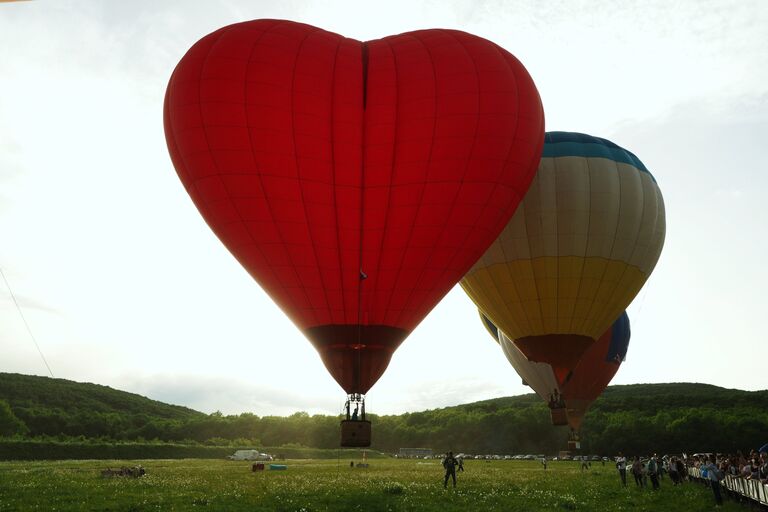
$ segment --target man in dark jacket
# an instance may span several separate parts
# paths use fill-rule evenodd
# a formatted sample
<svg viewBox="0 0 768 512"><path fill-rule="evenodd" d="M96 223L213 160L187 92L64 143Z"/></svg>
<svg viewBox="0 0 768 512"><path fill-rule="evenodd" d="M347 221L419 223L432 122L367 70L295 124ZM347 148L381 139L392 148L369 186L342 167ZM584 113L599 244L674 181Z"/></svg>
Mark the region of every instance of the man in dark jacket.
<svg viewBox="0 0 768 512"><path fill-rule="evenodd" d="M442 464L445 469L444 488L447 488L447 485L449 477L452 477L453 481L453 487L456 488L456 467L458 463L454 457L451 450L443 460Z"/></svg>

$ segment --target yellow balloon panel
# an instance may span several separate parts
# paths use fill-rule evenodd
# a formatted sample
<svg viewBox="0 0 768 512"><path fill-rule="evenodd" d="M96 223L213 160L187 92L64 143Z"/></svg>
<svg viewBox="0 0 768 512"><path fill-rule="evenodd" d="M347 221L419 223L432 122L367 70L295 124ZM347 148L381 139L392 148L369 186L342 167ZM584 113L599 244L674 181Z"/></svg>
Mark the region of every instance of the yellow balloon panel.
<svg viewBox="0 0 768 512"><path fill-rule="evenodd" d="M646 280L646 276L640 269L623 262L573 256L562 256L510 261L507 265L501 263L482 268L476 268L464 277L460 285L478 304L483 303L483 312L496 324L499 329L513 339L550 334L576 334L597 339L623 311L625 307L638 292Z"/></svg>

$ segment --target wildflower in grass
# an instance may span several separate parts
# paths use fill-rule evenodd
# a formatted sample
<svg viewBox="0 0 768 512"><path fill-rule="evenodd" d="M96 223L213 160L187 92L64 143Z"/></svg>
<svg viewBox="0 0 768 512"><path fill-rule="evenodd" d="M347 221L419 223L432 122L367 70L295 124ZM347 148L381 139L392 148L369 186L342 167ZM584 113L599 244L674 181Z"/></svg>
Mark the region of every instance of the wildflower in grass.
<svg viewBox="0 0 768 512"><path fill-rule="evenodd" d="M403 494L405 492L405 488L400 483L396 482L390 482L384 485L384 492L388 494L397 495Z"/></svg>

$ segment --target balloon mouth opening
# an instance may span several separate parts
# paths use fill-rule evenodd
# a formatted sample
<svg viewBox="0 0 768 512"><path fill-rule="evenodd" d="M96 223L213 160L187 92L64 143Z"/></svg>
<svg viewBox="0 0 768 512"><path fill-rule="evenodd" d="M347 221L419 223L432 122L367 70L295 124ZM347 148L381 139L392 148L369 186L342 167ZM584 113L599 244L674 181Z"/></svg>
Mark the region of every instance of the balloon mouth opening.
<svg viewBox="0 0 768 512"><path fill-rule="evenodd" d="M546 334L548 335L530 336L517 339L513 342L530 361L550 364L553 367L561 369L563 376L567 375L567 371L573 370L588 348L594 343L594 339L588 336L575 334Z"/></svg>
<svg viewBox="0 0 768 512"><path fill-rule="evenodd" d="M340 386L349 394L365 394L381 376L389 363L392 354L409 333L406 329L383 325L327 324L308 328L303 331L318 351L325 366Z"/></svg>

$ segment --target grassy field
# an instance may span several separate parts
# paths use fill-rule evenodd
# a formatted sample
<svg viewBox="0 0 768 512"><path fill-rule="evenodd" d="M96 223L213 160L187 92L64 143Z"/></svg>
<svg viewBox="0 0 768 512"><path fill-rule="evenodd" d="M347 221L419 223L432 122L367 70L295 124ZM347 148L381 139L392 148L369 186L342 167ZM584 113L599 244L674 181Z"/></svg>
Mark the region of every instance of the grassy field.
<svg viewBox="0 0 768 512"><path fill-rule="evenodd" d="M453 511L498 510L502 511L571 510L651 511L670 510L701 511L714 509L711 490L692 482L674 488L668 478L663 480L659 491L621 486L618 474L611 464L596 464L583 473L578 462L551 462L545 472L540 463L531 461L467 461L456 488L443 489L443 471L438 461L376 459L366 468L350 468L348 460L288 460L286 471L251 472L249 462L187 459L189 460L0 462L0 511L147 511L151 510L302 511ZM103 468L142 464L148 473L137 479L122 477L102 478L99 473ZM721 511L744 511L746 507L727 500Z"/></svg>

